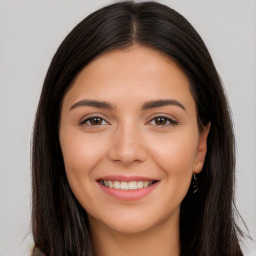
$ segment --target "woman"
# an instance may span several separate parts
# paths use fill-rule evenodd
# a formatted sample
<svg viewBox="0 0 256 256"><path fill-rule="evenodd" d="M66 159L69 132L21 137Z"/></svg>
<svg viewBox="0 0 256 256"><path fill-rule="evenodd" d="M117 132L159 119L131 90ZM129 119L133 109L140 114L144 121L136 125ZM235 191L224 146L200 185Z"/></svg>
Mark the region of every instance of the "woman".
<svg viewBox="0 0 256 256"><path fill-rule="evenodd" d="M52 61L45 80L39 104L34 127L32 160L33 174L33 209L32 224L35 248L33 255L40 253L47 255L195 255L220 255L225 256L242 255L238 240L240 232L236 225L233 200L234 180L234 141L228 106L218 75L211 58L201 38L184 17L166 6L152 2L139 3L121 2L103 8L90 15L74 28L60 46Z"/></svg>

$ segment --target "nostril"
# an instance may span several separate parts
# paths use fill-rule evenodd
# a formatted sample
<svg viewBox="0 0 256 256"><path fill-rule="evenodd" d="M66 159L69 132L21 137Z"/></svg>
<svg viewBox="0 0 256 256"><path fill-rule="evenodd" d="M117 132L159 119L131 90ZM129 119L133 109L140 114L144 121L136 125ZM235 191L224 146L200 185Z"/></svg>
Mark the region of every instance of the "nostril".
<svg viewBox="0 0 256 256"><path fill-rule="evenodd" d="M120 148L114 148L109 151L109 158L114 161L118 162L122 162L125 165L130 165L135 162L141 162L145 161L146 157L147 154L146 154L145 150L144 150L140 148L133 148L128 150L127 148L123 148L119 147Z"/></svg>

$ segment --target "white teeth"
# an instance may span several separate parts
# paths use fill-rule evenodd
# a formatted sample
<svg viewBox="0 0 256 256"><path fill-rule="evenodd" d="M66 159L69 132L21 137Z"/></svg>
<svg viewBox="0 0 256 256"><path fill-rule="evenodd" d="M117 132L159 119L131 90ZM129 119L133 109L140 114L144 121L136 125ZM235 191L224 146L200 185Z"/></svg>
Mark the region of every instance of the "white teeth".
<svg viewBox="0 0 256 256"><path fill-rule="evenodd" d="M120 182L118 181L114 181L114 188L116 189L120 189L121 187Z"/></svg>
<svg viewBox="0 0 256 256"><path fill-rule="evenodd" d="M114 187L112 181L108 181L108 184L110 188L113 188Z"/></svg>
<svg viewBox="0 0 256 256"><path fill-rule="evenodd" d="M138 188L137 183L136 181L132 181L128 183L129 190L133 189L137 189Z"/></svg>
<svg viewBox="0 0 256 256"><path fill-rule="evenodd" d="M153 181L132 181L128 182L122 181L116 181L104 180L100 180L100 183L107 187L116 189L127 190L134 190L139 189L146 188L152 185Z"/></svg>
<svg viewBox="0 0 256 256"><path fill-rule="evenodd" d="M143 181L139 181L137 184L138 189L139 189L143 188L144 182Z"/></svg>
<svg viewBox="0 0 256 256"><path fill-rule="evenodd" d="M149 183L148 181L144 181L143 187L145 188L148 187Z"/></svg>
<svg viewBox="0 0 256 256"><path fill-rule="evenodd" d="M128 183L127 182L123 182L122 180L121 185L122 186L120 186L122 190L128 190Z"/></svg>

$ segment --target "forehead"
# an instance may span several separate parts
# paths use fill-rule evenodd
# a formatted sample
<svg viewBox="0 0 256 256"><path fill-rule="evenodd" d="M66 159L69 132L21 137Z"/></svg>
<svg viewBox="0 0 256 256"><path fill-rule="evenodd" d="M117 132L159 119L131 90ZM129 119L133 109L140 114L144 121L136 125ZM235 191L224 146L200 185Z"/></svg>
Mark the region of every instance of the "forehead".
<svg viewBox="0 0 256 256"><path fill-rule="evenodd" d="M82 78L82 79L86 77L92 79L99 79L108 78L112 77L116 79L119 77L130 75L134 76L139 77L146 75L152 79L154 76L165 75L169 76L171 72L172 79L177 78L183 82L187 82L187 77L181 69L172 59L161 52L153 49L141 46L136 45L122 50L114 50L103 54L99 56L92 61L79 73L74 82L75 83ZM96 72L102 76L95 76L95 72ZM130 70L133 73L129 73Z"/></svg>
<svg viewBox="0 0 256 256"><path fill-rule="evenodd" d="M156 50L140 46L134 46L123 50L116 50L108 52L98 57L88 64L75 78L71 87L64 98L64 101L74 101L89 97L100 100L117 100L118 97L123 99L123 101L133 98L144 100L151 100L157 97L164 98L171 97L182 98L187 97L190 103L194 104L193 98L190 92L190 88L188 80L185 74L173 60L165 55Z"/></svg>

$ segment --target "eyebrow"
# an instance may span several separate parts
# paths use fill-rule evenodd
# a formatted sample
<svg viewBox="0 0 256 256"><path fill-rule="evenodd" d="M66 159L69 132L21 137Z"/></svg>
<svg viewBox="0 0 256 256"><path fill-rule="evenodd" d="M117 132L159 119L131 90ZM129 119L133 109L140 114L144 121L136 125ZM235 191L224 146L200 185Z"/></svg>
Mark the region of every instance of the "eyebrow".
<svg viewBox="0 0 256 256"><path fill-rule="evenodd" d="M171 99L162 99L164 100L149 101L145 102L142 107L142 110L146 110L148 109L160 107L165 106L171 105L172 106L176 106L182 109L186 112L186 109L185 108L179 101Z"/></svg>
<svg viewBox="0 0 256 256"><path fill-rule="evenodd" d="M114 109L115 107L115 106L108 102L102 101L93 100L85 99L86 100L82 100L77 102L71 106L70 110L71 110L78 107L85 106L90 106L98 108L109 109Z"/></svg>
<svg viewBox="0 0 256 256"><path fill-rule="evenodd" d="M142 106L142 110L145 110L159 107L172 105L170 106L176 106L186 111L185 107L178 101L177 100L169 99L165 99L161 100L157 100L149 101L145 102ZM73 104L69 110L71 110L78 107L86 106L90 106L98 108L107 109L114 109L117 107L112 104L108 102L104 101L100 101L94 100L85 99L77 102L74 104Z"/></svg>

